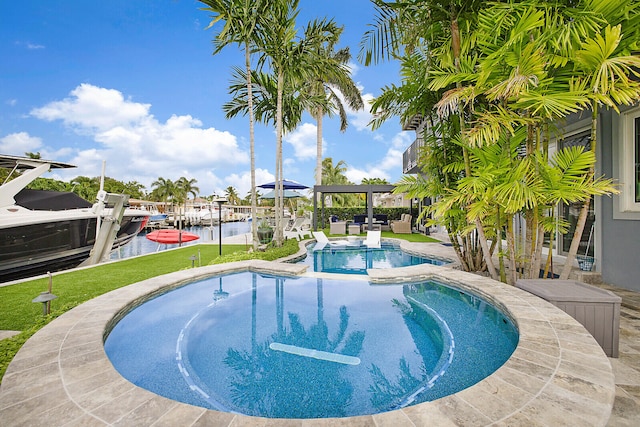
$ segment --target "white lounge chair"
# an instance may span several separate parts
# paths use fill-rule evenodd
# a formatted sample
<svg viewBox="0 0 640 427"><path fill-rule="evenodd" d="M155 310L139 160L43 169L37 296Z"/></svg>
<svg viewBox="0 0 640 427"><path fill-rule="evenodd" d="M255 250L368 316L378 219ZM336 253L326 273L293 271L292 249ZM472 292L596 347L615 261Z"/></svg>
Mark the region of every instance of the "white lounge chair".
<svg viewBox="0 0 640 427"><path fill-rule="evenodd" d="M367 235L365 240L363 240L363 244L370 248L380 248L381 246L381 231L379 230L368 230Z"/></svg>
<svg viewBox="0 0 640 427"><path fill-rule="evenodd" d="M329 240L323 231L314 231L312 233L317 243L314 248L314 251L324 248L327 244L331 246L344 246L350 243L346 240Z"/></svg>
<svg viewBox="0 0 640 427"><path fill-rule="evenodd" d="M293 224L283 230L283 234L285 238L294 238L299 241L307 235L311 236L309 225L309 221L304 217L298 217Z"/></svg>

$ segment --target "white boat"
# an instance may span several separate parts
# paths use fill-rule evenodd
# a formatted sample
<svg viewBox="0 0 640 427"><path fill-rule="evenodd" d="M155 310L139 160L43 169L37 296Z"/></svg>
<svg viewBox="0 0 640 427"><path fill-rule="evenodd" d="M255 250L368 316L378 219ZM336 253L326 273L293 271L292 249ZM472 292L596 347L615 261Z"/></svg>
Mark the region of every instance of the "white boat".
<svg viewBox="0 0 640 427"><path fill-rule="evenodd" d="M221 212L217 205L211 204L204 204L189 208L185 213L184 216L189 223L193 225L201 225L205 226L218 224L220 219L224 222L234 221L237 220L233 210L223 206Z"/></svg>
<svg viewBox="0 0 640 427"><path fill-rule="evenodd" d="M117 223L117 213L110 207L100 203L93 204L72 193L25 189L27 185L50 169L76 167L66 163L12 156L0 155L0 167L22 172L14 179L3 183L0 187L0 282L71 268L77 266L89 258L96 242L106 239L97 239L101 223ZM109 238L107 248L116 247L126 244L142 230L150 215L147 211L127 208L123 210L119 224L113 227L114 240Z"/></svg>

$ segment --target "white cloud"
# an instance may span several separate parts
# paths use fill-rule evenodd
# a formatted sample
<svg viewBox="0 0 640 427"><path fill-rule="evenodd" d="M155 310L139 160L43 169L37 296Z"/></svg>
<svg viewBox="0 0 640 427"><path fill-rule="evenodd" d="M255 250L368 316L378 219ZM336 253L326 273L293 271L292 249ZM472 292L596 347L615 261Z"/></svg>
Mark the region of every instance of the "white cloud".
<svg viewBox="0 0 640 427"><path fill-rule="evenodd" d="M70 92L71 97L49 103L43 107L34 109L30 113L31 115L47 121L62 120L64 124L79 131L94 132L106 131L114 127L124 125L133 125L140 122L146 118L152 118L149 114L150 104L141 104L124 99L122 93L116 90L97 87L89 84L82 84Z"/></svg>
<svg viewBox="0 0 640 427"><path fill-rule="evenodd" d="M317 153L316 140L317 142L317 126L310 123L304 123L292 132L288 134L283 138L284 142L291 144L294 149L294 154L297 159L302 160L306 160L315 158ZM325 141L323 137L323 150Z"/></svg>
<svg viewBox="0 0 640 427"><path fill-rule="evenodd" d="M352 78L356 76L358 73L360 69L359 63L351 61L347 64L348 69L349 67L350 73Z"/></svg>
<svg viewBox="0 0 640 427"><path fill-rule="evenodd" d="M359 184L363 178L380 178L390 180L392 173L402 168L402 155L406 147L411 143L411 136L405 132L396 134L392 140L389 148L379 161L364 168L349 167L345 173L348 179L352 182Z"/></svg>
<svg viewBox="0 0 640 427"><path fill-rule="evenodd" d="M43 49L46 47L43 45L30 42L17 41L16 40L15 45L19 46L23 46L30 50L36 50Z"/></svg>
<svg viewBox="0 0 640 427"><path fill-rule="evenodd" d="M368 125L372 118L371 109L371 103L373 102L374 96L369 93L365 94L362 94L364 105L364 109L357 111L348 109L345 103L345 108L347 108L347 112L349 119L349 123L355 127L359 131L363 131L368 129Z"/></svg>
<svg viewBox="0 0 640 427"><path fill-rule="evenodd" d="M12 107L16 105L17 105L17 100L15 99L10 99L4 102L6 103L6 104Z"/></svg>
<svg viewBox="0 0 640 427"><path fill-rule="evenodd" d="M220 194L224 194L224 189L230 186L234 187L237 191L238 195L243 198L250 192L251 186L251 178L250 171L246 171L241 174L231 174L224 179L225 186L221 188ZM273 182L275 179L274 175L264 169L259 168L255 170L256 179L256 186L270 182ZM263 193L265 193L265 190L257 189Z"/></svg>
<svg viewBox="0 0 640 427"><path fill-rule="evenodd" d="M138 181L150 189L150 184L159 177L176 180L182 176L198 179L197 185L203 195L211 194L223 184L217 176L222 169L249 163L248 153L240 149L236 137L230 133L212 128L204 128L201 121L189 115L179 116L173 115L163 123L150 114L150 104L138 103L124 97L118 90L102 88L88 84L82 84L71 92L69 97L32 110L30 115L48 121L61 121L76 133L90 138L97 143L91 147L77 149L70 162L79 166L69 177L80 175L96 176L100 174L102 161L107 160L107 175L123 181Z"/></svg>
<svg viewBox="0 0 640 427"><path fill-rule="evenodd" d="M40 138L31 136L25 132L20 132L7 135L7 136L0 138L0 152L20 156L24 156L24 153L38 151L42 146L42 141Z"/></svg>

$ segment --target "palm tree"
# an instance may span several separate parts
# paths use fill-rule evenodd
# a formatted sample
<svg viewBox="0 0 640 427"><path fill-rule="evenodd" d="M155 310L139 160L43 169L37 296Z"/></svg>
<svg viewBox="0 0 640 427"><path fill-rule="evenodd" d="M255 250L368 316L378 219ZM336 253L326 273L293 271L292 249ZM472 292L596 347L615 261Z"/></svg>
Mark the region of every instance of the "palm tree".
<svg viewBox="0 0 640 427"><path fill-rule="evenodd" d="M376 5L377 12L376 25L365 34L359 55L360 60L367 65L382 60L394 58L402 58L404 64L410 67L402 73L409 82L409 92L404 88L391 88L393 92L406 98L399 105L410 104L411 108L402 115L406 118L416 114L428 115L433 106L428 104L433 100L428 92L439 90L420 84L420 75L430 79L434 53L448 59L449 73L455 73L459 78L453 82L454 91L459 90L465 80L462 76L472 68L464 62L462 56L464 49L469 47L469 41L462 38L460 28L472 28L477 18L477 13L483 2L476 0L465 1L451 0L432 0L421 2L407 1L403 0L392 3L381 0L372 0ZM483 268L481 264L482 256L478 258L475 254L482 254L487 265L491 266L492 261L484 238L476 239L468 238L472 230L468 227L457 227L451 227L460 231L470 269L479 271ZM458 139L457 147L463 155L462 173L469 177L471 171L471 166L464 136L466 113L461 101L453 113L451 120L458 120L451 129L453 137ZM384 105L374 108L374 126L394 114L397 110L385 110ZM411 67L416 59L424 65L413 75ZM478 232L483 236L484 232L482 224L476 220L475 225ZM458 234L450 235L454 247L458 244ZM477 249L478 239L482 247ZM458 215L457 220L465 219Z"/></svg>
<svg viewBox="0 0 640 427"><path fill-rule="evenodd" d="M598 108L601 103L618 111L617 105L622 104L630 105L640 100L640 85L628 78L632 75L639 76L640 62L640 56L628 54L637 38L627 37L625 41L622 36L622 24L613 27L609 25L604 28L603 34L598 33L583 42L575 57L576 67L583 73L580 78L588 91L592 114L591 127L591 151L595 157L597 142ZM568 279L577 252L588 214L590 201L585 201L579 215L572 241L563 270L560 279ZM633 10L637 21L638 13L637 2L634 9L630 9L632 2L622 2L626 4L617 3L611 11L622 14L610 18L610 20L620 19ZM589 171L588 175L590 179L594 179L596 169L592 166ZM626 23L635 20L630 18ZM637 37L637 23L635 31Z"/></svg>
<svg viewBox="0 0 640 427"><path fill-rule="evenodd" d="M86 200L95 200L97 196L99 189L99 185L94 178L90 178L85 176L79 176L71 180L72 189L71 191L78 195Z"/></svg>
<svg viewBox="0 0 640 427"><path fill-rule="evenodd" d="M225 190L225 193L226 197L230 204L235 205L240 204L240 199L236 189L232 186L228 186Z"/></svg>
<svg viewBox="0 0 640 427"><path fill-rule="evenodd" d="M164 202L164 211L167 212L167 204L169 200L172 200L175 194L176 184L172 180L159 177L158 179L152 182L152 199Z"/></svg>
<svg viewBox="0 0 640 427"><path fill-rule="evenodd" d="M346 185L351 184L345 174L347 170L347 164L342 160L338 161L334 166L331 156L322 160L322 178L321 185ZM348 194L332 194L330 200L334 203L343 206L347 205L349 201L353 199L354 195Z"/></svg>
<svg viewBox="0 0 640 427"><path fill-rule="evenodd" d="M243 45L245 56L246 82L249 116L251 187L251 218L257 218L257 203L255 173L255 146L252 86L251 75L251 49L259 29L259 20L263 17L270 4L270 0L199 0L208 7L202 9L214 13L213 18L208 28L223 20L224 25L214 39L214 54L218 53L222 48L231 43ZM252 235L254 251L258 246L257 223L252 221Z"/></svg>
<svg viewBox="0 0 640 427"><path fill-rule="evenodd" d="M626 46L616 50L616 35L602 25L613 20L606 15L619 14L617 19L638 24L631 11L632 3L603 0L582 3L552 4L520 3L496 4L479 9L480 2L421 2L400 1L393 4L375 1L381 9L380 33L370 33L368 40L381 41L380 34L391 35L391 41L384 48L401 57L407 82L401 88L391 87L375 107L382 108L383 120L403 108L408 116L419 113L428 118L434 107L438 109L438 120L446 120L456 143L451 148L462 147L463 161L457 161L453 150L442 151L446 146L425 145L428 152L448 159L446 169L436 175L442 177L444 186L431 185L432 190L466 191L465 196L457 199L460 204L448 211L447 218L459 218L474 224L479 234L486 267L495 278L484 230L485 224L495 228L494 236L500 236L500 228L511 223L502 216L514 214L512 199L493 197L491 206L486 205L487 185L497 185L510 190L502 193L526 202L519 209L527 220L526 245L527 275L537 275L545 210L549 199L543 194L532 194L540 177L530 172L541 173L545 169L535 157L541 150L546 158L551 123L588 105L588 87L595 102L591 112L597 111L597 101L612 106L639 97L626 77L637 62L627 55L635 38L631 35ZM484 149L498 143L509 154L514 134L524 129L526 133L523 141L524 159L510 154L509 167L498 173L494 165L490 175L472 164L488 154ZM622 84L609 87L614 91L609 100L604 87L595 87L580 80L581 73L605 85L617 80ZM375 50L382 44L372 43L364 53L367 61L376 60ZM424 94L427 90L437 93L443 98L434 105ZM603 60L615 53L611 68L603 67ZM580 48L590 65L580 67ZM512 270L515 270L515 251L510 247ZM630 35L638 33L638 27L626 28ZM448 134L440 131L437 135L444 143ZM466 16L466 25L460 25L462 16ZM470 226L461 231L468 233ZM592 35L604 32L605 36Z"/></svg>
<svg viewBox="0 0 640 427"><path fill-rule="evenodd" d="M195 198L199 192L199 188L194 185L198 182L196 178L188 179L185 177L180 177L175 183L175 194L179 196L184 200L188 199L188 196L191 195Z"/></svg>
<svg viewBox="0 0 640 427"><path fill-rule="evenodd" d="M199 188L194 184L198 182L195 178L189 179L184 177L180 177L175 183L174 198L177 203L183 203L184 207L184 211L186 214L186 207L189 194L190 194L195 198L199 192ZM183 222L179 221L179 228L182 228L182 223Z"/></svg>
<svg viewBox="0 0 640 427"><path fill-rule="evenodd" d="M389 184L388 180L387 180L383 178L363 178L361 182L361 184L366 185L387 185Z"/></svg>
<svg viewBox="0 0 640 427"><path fill-rule="evenodd" d="M319 66L323 66L322 58L317 55L317 47L335 40L337 27L333 21L325 20L313 21L304 28L304 37L298 38L296 27L296 18L298 14L298 0L285 1L273 3L260 25L264 25L259 32L259 40L256 47L265 55L261 58L261 64L268 64L273 73L276 85L275 121L276 127L276 156L275 181L279 183L274 190L275 198L275 207L276 227L274 239L277 245L281 245L283 240L282 229L282 210L284 201L282 184L282 138L285 131L284 109L286 105L284 101L285 94L300 94L302 102L317 102L310 97L304 97L299 90ZM292 114L290 123L298 123L301 116Z"/></svg>
<svg viewBox="0 0 640 427"><path fill-rule="evenodd" d="M347 128L348 124L345 107L339 94L343 96L350 109L357 110L364 108L364 104L360 91L352 79L347 65L351 58L349 49L345 48L335 52L334 47L338 40L342 30L336 28L333 32L336 40L330 40L326 43L315 47L317 57L324 59L322 66L316 68L316 72L311 75L309 80L305 86L305 91L311 96L317 96L325 98L326 102L314 106L310 111L317 124L316 185L321 185L322 179L322 158L323 146L322 142L323 118L325 114L332 115L336 110L340 118L340 131L344 132Z"/></svg>

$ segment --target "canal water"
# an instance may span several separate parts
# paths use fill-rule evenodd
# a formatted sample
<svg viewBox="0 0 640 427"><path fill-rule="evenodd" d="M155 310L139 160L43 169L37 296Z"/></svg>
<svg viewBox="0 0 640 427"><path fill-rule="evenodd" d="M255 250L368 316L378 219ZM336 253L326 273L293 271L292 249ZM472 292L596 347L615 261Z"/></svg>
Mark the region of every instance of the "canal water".
<svg viewBox="0 0 640 427"><path fill-rule="evenodd" d="M178 247L178 244L159 244L146 238L146 232L141 232L130 242L124 246L113 251L111 255L112 260L122 259ZM200 239L190 242L183 243L182 246L187 246L200 243L208 243L212 242L217 243L219 240L219 228L217 224L212 227L206 226L197 226L187 227L183 230L189 232L199 235ZM222 224L222 237L224 238L251 232L251 222L228 222Z"/></svg>

